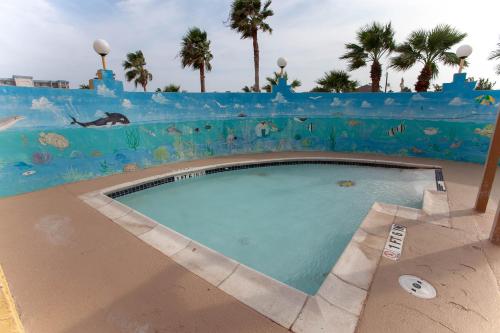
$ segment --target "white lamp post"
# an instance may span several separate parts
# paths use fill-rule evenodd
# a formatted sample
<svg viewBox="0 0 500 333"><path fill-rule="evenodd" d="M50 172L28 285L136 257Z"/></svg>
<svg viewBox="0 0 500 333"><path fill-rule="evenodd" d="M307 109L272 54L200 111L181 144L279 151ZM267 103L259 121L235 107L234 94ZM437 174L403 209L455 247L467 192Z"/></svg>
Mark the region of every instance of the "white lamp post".
<svg viewBox="0 0 500 333"><path fill-rule="evenodd" d="M464 66L465 60L472 52L472 47L469 45L463 44L465 45L461 45L456 51L456 54L459 59L460 59L459 72L460 73L461 73Z"/></svg>
<svg viewBox="0 0 500 333"><path fill-rule="evenodd" d="M277 59L277 64L280 68L280 77L283 77L284 71L285 66L286 68L287 62L286 58L282 57L281 57Z"/></svg>
<svg viewBox="0 0 500 333"><path fill-rule="evenodd" d="M110 51L110 46L108 42L102 39L98 39L94 41L93 46L94 49L96 53L97 53L101 56L103 69L106 70L106 64L105 57Z"/></svg>

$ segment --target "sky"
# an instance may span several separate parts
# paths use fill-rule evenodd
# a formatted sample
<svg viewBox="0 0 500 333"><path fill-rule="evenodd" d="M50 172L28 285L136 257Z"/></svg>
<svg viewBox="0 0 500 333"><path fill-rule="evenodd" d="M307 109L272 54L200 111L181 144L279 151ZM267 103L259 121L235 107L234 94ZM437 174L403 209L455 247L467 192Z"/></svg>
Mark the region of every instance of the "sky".
<svg viewBox="0 0 500 333"><path fill-rule="evenodd" d="M107 40L112 47L107 59L108 68L115 72L117 79L125 81L122 63L127 53L142 49L146 59L148 68L154 76L148 87L149 92L173 82L188 91L199 91L199 73L189 69L182 69L178 55L182 37L190 27L197 26L207 31L214 57L212 63L213 69L206 77L207 91L240 91L243 86L253 84L253 55L251 39L243 40L226 25L232 0L0 0L0 78L14 75L30 75L37 79L68 80L72 89L94 77L100 66L100 58L92 49L92 42L99 37ZM287 70L291 79L299 79L303 84L297 91L307 91L313 88L316 80L329 70L345 70L348 64L339 58L345 51L344 44L355 40L355 33L362 26L375 21L383 23L391 22L396 32L396 42L402 42L411 31L421 28L431 29L438 24L447 23L468 34L463 43L471 45L474 53L469 57L470 65L466 70L468 76L488 78L497 82L496 88L500 88L500 78L494 71L496 63L486 59L500 41L500 28L497 23L500 15L500 1L496 0L421 0L417 1L385 0L273 0L271 7L276 14L268 20L274 32L259 35L261 58L261 82L277 70L276 59L281 56L288 59ZM398 92L401 78L412 89L421 68L417 65L407 72L388 71L390 88ZM449 82L457 68L440 66L440 75L433 83ZM351 72L352 77L362 84L370 83L368 67ZM127 90L135 90L133 83L124 83ZM388 62L384 60L384 72Z"/></svg>

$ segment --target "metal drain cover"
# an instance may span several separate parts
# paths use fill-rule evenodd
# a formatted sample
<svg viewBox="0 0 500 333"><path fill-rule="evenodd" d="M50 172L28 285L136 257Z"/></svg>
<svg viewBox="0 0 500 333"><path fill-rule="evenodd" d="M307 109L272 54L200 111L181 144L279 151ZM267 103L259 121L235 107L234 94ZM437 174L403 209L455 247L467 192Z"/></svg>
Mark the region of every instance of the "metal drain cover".
<svg viewBox="0 0 500 333"><path fill-rule="evenodd" d="M408 275L403 275L399 277L399 283L402 288L409 293L417 297L425 299L431 299L436 297L437 293L435 288L428 282L416 276Z"/></svg>

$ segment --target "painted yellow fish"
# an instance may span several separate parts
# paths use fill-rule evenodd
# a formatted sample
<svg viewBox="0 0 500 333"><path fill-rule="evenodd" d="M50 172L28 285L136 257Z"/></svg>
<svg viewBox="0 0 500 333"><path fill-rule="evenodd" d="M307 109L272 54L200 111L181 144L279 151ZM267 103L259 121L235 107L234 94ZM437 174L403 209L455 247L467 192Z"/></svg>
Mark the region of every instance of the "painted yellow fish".
<svg viewBox="0 0 500 333"><path fill-rule="evenodd" d="M491 138L493 134L494 130L494 126L493 124L489 124L482 128L476 128L473 132L479 135Z"/></svg>
<svg viewBox="0 0 500 333"><path fill-rule="evenodd" d="M492 105L495 103L495 99L490 95L482 95L475 98L476 103L480 104L481 105L485 105L487 106Z"/></svg>

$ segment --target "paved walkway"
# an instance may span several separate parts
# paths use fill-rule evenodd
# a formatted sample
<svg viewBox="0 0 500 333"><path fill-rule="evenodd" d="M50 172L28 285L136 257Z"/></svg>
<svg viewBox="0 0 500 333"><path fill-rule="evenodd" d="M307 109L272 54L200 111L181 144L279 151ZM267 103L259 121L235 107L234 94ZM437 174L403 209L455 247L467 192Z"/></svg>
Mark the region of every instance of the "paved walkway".
<svg viewBox="0 0 500 333"><path fill-rule="evenodd" d="M26 332L48 333L71 332L286 332L286 330L209 284L136 238L78 199L78 195L104 187L193 165L200 166L207 162L196 161L175 164L66 185L0 200L0 261L8 281ZM485 240L492 217L491 211L483 216L475 214L470 210L481 174L480 165L421 159L402 159L411 162L442 165L451 203L452 229L416 222L400 221L409 227L402 259L397 263L382 260L374 280L358 330L364 332L500 332L500 298L498 286L500 275L500 248L492 246ZM417 274L433 283L438 290L439 297L429 302L416 299L402 291L397 284L399 274ZM325 153L279 153L250 155L252 159L276 156L331 156L396 160L400 159L370 155ZM213 159L226 162L247 159L248 155ZM494 198L500 197L500 180L494 186Z"/></svg>

